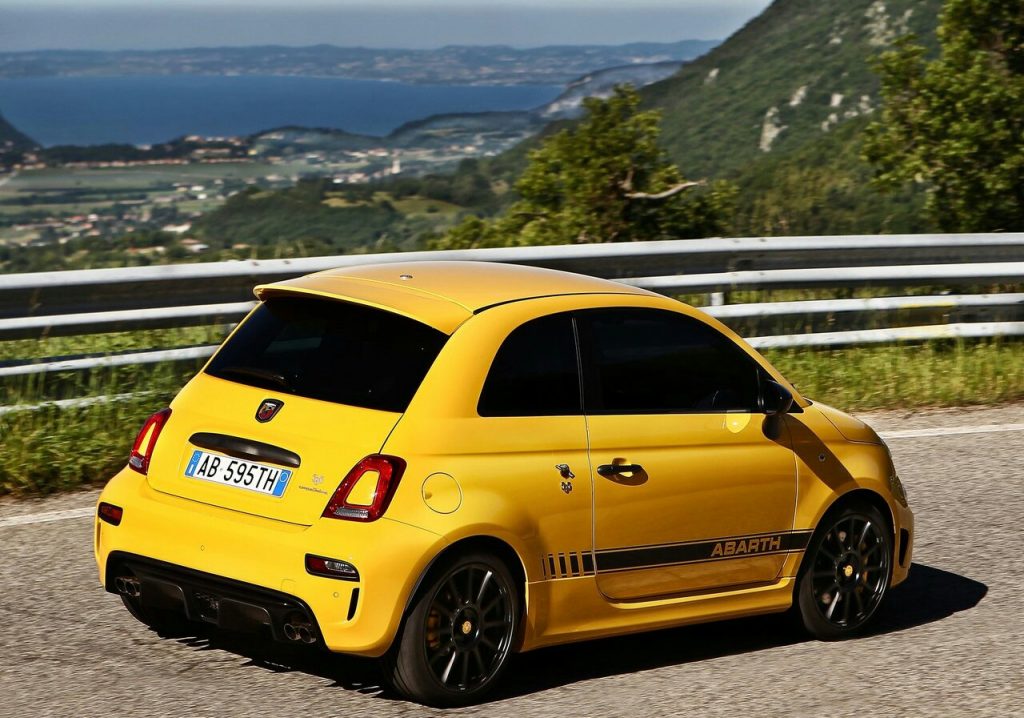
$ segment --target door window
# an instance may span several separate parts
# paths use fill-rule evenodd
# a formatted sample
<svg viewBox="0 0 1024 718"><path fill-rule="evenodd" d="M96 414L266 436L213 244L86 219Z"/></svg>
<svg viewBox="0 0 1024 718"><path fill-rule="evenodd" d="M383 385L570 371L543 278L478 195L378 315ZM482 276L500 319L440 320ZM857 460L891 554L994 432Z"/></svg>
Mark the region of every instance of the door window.
<svg viewBox="0 0 1024 718"><path fill-rule="evenodd" d="M759 410L759 371L755 362L728 338L712 327L696 319L670 311L634 308L586 310L578 314L586 375L586 412L593 414L641 414L755 412Z"/></svg>

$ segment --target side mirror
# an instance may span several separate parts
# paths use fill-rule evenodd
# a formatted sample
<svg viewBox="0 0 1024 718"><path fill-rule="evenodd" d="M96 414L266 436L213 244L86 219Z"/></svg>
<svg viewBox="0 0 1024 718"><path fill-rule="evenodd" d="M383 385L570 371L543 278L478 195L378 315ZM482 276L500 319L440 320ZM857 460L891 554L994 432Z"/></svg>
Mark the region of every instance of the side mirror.
<svg viewBox="0 0 1024 718"><path fill-rule="evenodd" d="M768 380L765 383L762 395L762 410L766 416L777 416L787 414L791 410L794 400L792 395L786 388L774 381Z"/></svg>

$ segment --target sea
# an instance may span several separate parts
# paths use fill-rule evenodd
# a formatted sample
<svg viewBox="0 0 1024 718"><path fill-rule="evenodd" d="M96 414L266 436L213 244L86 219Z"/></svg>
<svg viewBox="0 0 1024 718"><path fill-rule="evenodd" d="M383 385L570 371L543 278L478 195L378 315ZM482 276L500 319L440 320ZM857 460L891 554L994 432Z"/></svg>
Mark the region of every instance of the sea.
<svg viewBox="0 0 1024 718"><path fill-rule="evenodd" d="M153 144L185 135L238 136L286 125L340 129L359 134L385 135L405 123L437 114L534 109L555 99L564 88L553 85L421 85L392 82L292 76L214 76L174 75L166 76L100 76L0 79L0 113L14 126L45 146L64 144L87 145L110 143Z"/></svg>

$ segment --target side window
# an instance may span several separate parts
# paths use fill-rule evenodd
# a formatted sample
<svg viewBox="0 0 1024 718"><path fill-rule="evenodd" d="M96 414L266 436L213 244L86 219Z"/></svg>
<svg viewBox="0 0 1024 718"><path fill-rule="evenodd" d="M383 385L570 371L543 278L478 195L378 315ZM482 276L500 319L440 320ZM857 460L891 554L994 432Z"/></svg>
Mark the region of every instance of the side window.
<svg viewBox="0 0 1024 718"><path fill-rule="evenodd" d="M729 339L711 327L693 318L663 310L622 308L581 312L579 316L584 363L588 378L586 393L587 412L608 414L753 412L759 407L759 385L757 364Z"/></svg>
<svg viewBox="0 0 1024 718"><path fill-rule="evenodd" d="M571 314L559 314L532 320L515 329L506 339L497 353L486 380L478 404L478 412L481 416L492 417L579 415L582 409L575 334Z"/></svg>

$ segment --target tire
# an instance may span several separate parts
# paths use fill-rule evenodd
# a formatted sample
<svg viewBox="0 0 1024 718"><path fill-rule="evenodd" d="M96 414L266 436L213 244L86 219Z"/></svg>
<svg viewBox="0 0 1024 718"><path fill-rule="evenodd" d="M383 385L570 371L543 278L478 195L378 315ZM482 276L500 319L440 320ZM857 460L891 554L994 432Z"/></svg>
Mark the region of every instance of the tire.
<svg viewBox="0 0 1024 718"><path fill-rule="evenodd" d="M182 636L195 632L189 630L189 622L184 615L175 612L148 607L141 604L135 599L121 594L122 602L130 614L137 620L162 636Z"/></svg>
<svg viewBox="0 0 1024 718"><path fill-rule="evenodd" d="M384 661L385 676L395 690L411 700L435 707L462 706L478 702L492 690L506 667L518 629L520 600L518 584L503 561L491 555L473 552L444 563L432 571L417 594L410 611L404 621L395 645Z"/></svg>
<svg viewBox="0 0 1024 718"><path fill-rule="evenodd" d="M878 509L867 503L852 503L826 514L813 535L805 556L797 588L797 610L803 627L813 636L821 640L840 640L863 631L872 621L890 586L893 550L889 524Z"/></svg>

